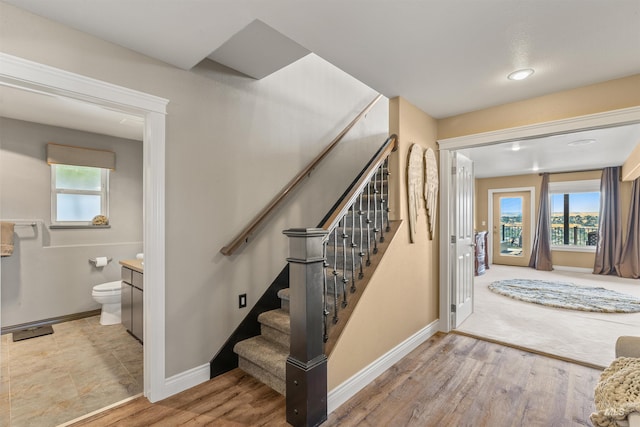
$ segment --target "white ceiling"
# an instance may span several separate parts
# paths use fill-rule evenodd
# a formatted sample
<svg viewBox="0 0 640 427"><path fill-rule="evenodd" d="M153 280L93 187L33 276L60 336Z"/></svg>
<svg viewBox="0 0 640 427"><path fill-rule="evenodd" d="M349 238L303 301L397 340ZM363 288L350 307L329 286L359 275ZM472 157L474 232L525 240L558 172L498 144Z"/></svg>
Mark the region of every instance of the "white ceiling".
<svg viewBox="0 0 640 427"><path fill-rule="evenodd" d="M474 170L476 178L482 178L548 172L561 172L599 169L605 167L622 165L631 152L640 142L640 123L616 127L589 130L568 134L518 141L462 150L460 152L474 161Z"/></svg>
<svg viewBox="0 0 640 427"><path fill-rule="evenodd" d="M4 117L101 134L141 141L143 137L144 120L140 117L133 116L119 111L110 110L103 107L68 98L56 96L0 85L0 117Z"/></svg>
<svg viewBox="0 0 640 427"><path fill-rule="evenodd" d="M354 0L135 0L55 0L2 0L9 3L184 69L189 69L207 57L213 58L228 65L247 58L246 28L260 21L260 34L273 33L279 44L273 46L274 57L283 43L303 53L307 50L315 53L388 97L401 96L435 118L441 118L607 80L640 73L640 0ZM585 160L583 168L602 166L594 160L587 161L586 155L549 156L548 143L556 149L563 144L551 139L534 153L531 147L521 150L517 156L549 165L562 159L576 165L576 160ZM596 159L619 163L628 147L616 137L599 136L598 141L617 141L603 152L596 151L602 144L580 147L582 153L593 152ZM516 68L533 67L536 74L524 81L508 81L505 76ZM517 164L509 158L497 162L496 146L488 151L494 167ZM476 155L479 172L483 154L479 150ZM611 151L619 152L617 160L606 157ZM239 38L244 49L233 50ZM532 166L518 163L521 171ZM251 67L260 66L253 57ZM558 164L555 168L567 168L566 164ZM636 131L635 138L634 145L640 141ZM262 53L270 48L260 47Z"/></svg>
<svg viewBox="0 0 640 427"><path fill-rule="evenodd" d="M3 0L9 3L184 69L189 69L211 54L230 38L257 19L388 97L400 95L435 118L439 118L634 74L640 73L640 0L286 0L269 1L261 0L55 0ZM527 81L508 81L505 76L516 68L533 67L537 72Z"/></svg>

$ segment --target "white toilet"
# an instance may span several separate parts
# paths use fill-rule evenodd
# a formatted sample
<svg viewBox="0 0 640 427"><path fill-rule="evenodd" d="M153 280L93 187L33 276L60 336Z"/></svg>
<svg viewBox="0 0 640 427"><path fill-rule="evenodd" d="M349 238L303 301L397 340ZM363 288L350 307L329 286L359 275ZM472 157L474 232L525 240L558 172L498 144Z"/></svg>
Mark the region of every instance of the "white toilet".
<svg viewBox="0 0 640 427"><path fill-rule="evenodd" d="M102 305L100 321L100 325L112 325L121 323L121 281L114 281L96 285L93 287L92 296L94 300Z"/></svg>

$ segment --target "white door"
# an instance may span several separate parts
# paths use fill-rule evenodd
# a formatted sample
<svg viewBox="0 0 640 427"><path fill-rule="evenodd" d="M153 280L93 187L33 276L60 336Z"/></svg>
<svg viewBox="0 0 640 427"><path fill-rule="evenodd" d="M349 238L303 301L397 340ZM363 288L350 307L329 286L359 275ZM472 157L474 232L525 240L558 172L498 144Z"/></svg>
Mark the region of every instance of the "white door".
<svg viewBox="0 0 640 427"><path fill-rule="evenodd" d="M453 264L452 269L452 293L451 297L452 305L452 324L455 329L473 312L473 282L475 247L473 224L474 179L473 172L473 162L459 153L453 153L453 192L452 205L453 218L452 253Z"/></svg>

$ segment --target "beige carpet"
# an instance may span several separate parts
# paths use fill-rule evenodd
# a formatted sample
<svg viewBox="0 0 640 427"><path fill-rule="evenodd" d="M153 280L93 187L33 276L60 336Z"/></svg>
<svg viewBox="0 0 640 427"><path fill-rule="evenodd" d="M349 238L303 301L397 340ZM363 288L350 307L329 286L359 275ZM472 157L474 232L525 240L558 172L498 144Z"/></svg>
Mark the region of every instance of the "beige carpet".
<svg viewBox="0 0 640 427"><path fill-rule="evenodd" d="M562 281L585 286L597 286L640 297L640 280L624 279L613 276L605 276L556 270L549 272L541 272L530 268L493 265L484 275L475 277L474 292L474 313L459 327L457 331L531 349L538 351L603 367L608 366L615 356L615 341L619 335L640 335L640 313L625 314L621 313L610 314L586 312L554 308L515 300L492 292L487 288L492 281L517 278Z"/></svg>

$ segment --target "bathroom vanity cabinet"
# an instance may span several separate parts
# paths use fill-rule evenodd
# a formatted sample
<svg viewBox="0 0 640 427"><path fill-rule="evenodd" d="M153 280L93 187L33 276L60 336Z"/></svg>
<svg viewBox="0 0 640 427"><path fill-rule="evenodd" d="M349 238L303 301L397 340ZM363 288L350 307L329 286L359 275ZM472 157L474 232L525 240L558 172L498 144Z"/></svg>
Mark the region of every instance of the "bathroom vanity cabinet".
<svg viewBox="0 0 640 427"><path fill-rule="evenodd" d="M122 266L121 270L122 276L121 309L121 315L122 323L130 334L143 343L143 268L140 260L124 260L119 262Z"/></svg>

